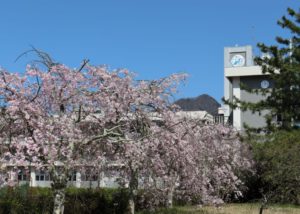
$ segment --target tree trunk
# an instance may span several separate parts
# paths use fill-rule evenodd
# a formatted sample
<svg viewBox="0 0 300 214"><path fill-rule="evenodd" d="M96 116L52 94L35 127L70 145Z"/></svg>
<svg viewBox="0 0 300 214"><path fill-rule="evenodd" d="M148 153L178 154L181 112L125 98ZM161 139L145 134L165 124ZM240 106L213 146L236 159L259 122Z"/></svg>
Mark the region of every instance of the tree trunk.
<svg viewBox="0 0 300 214"><path fill-rule="evenodd" d="M131 178L131 179L129 183L129 195L128 208L129 214L134 214L135 212L135 199L137 194L138 186L138 175L137 171L133 171L132 169Z"/></svg>
<svg viewBox="0 0 300 214"><path fill-rule="evenodd" d="M167 186L168 190L167 188L167 192L166 203L165 204L167 208L172 208L173 206L173 199L176 183L179 178L176 172L174 172L174 176L173 174L172 178L170 182Z"/></svg>
<svg viewBox="0 0 300 214"><path fill-rule="evenodd" d="M62 169L57 168L52 171L52 181L53 179L52 187L54 195L54 201L53 214L63 214L64 212L65 193L66 187L67 187L68 177L68 173L62 170Z"/></svg>
<svg viewBox="0 0 300 214"><path fill-rule="evenodd" d="M133 197L130 197L128 202L128 206L129 214L134 214L135 212L135 202Z"/></svg>
<svg viewBox="0 0 300 214"><path fill-rule="evenodd" d="M137 193L137 188L133 187L134 188L130 187L129 188L129 195L128 206L128 210L129 214L134 214L135 212L135 200Z"/></svg>
<svg viewBox="0 0 300 214"><path fill-rule="evenodd" d="M173 195L174 191L174 187L171 187L167 192L167 198L166 207L169 208L173 208L173 197L174 193Z"/></svg>
<svg viewBox="0 0 300 214"><path fill-rule="evenodd" d="M267 202L268 200L266 196L264 195L263 194L263 199L259 212L259 214L263 214L263 210L266 209Z"/></svg>
<svg viewBox="0 0 300 214"><path fill-rule="evenodd" d="M53 214L63 214L64 212L65 193L65 187L64 189L60 189L54 190L54 203Z"/></svg>
<svg viewBox="0 0 300 214"><path fill-rule="evenodd" d="M260 208L259 214L263 214L263 209L264 209L262 205Z"/></svg>

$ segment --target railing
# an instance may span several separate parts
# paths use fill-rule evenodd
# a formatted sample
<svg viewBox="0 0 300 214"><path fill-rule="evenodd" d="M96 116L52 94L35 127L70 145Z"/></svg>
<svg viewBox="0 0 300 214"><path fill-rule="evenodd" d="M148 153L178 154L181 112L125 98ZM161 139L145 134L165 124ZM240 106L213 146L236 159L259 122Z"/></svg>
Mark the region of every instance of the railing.
<svg viewBox="0 0 300 214"><path fill-rule="evenodd" d="M231 115L228 117L224 117L224 115L216 115L215 117L214 115L214 120L213 120L215 124L231 125L232 125L232 115Z"/></svg>
<svg viewBox="0 0 300 214"><path fill-rule="evenodd" d="M225 118L224 115L216 115L218 116L214 116L214 123L217 124L223 124L223 126L225 122Z"/></svg>

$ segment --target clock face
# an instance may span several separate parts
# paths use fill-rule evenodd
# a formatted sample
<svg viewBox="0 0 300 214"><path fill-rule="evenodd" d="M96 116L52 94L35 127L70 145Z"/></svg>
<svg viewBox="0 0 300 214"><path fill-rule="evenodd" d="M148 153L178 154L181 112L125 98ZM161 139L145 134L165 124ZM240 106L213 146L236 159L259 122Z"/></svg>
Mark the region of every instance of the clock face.
<svg viewBox="0 0 300 214"><path fill-rule="evenodd" d="M264 80L262 81L261 82L261 88L265 89L270 87L268 86L270 85L269 82L270 81Z"/></svg>
<svg viewBox="0 0 300 214"><path fill-rule="evenodd" d="M246 65L245 64L245 59L242 55L238 54L236 55L235 55L231 58L231 62L230 60L232 66L234 67L238 67Z"/></svg>

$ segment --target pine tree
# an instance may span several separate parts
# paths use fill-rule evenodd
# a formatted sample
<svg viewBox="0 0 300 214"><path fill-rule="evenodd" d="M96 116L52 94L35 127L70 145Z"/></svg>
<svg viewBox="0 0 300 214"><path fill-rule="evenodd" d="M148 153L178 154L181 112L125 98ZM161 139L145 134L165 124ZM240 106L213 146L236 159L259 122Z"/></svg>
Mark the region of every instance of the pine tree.
<svg viewBox="0 0 300 214"><path fill-rule="evenodd" d="M241 85L241 88L251 93L262 94L267 98L256 103L247 102L236 99L234 99L233 103L229 103L233 108L240 107L243 111L250 110L253 112L260 112L266 109L270 112L266 115L267 129L270 130L274 130L275 124L271 121L276 118L282 122L276 124L276 128L287 130L291 129L295 127L296 121L300 121L300 9L298 13L294 10L289 8L287 10L289 17L284 16L276 23L283 28L290 31L291 36L288 38L276 37L277 45L268 46L263 43L258 43L258 47L262 53L262 57L256 57L255 62L261 67L264 74L269 75L270 79L274 82L274 87L266 89L261 89L251 90L245 86Z"/></svg>

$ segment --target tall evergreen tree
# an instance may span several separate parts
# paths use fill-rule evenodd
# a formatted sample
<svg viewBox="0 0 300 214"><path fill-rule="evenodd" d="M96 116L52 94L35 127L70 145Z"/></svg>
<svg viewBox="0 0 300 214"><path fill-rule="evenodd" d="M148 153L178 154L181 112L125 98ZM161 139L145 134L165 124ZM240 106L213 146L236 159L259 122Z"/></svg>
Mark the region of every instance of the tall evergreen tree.
<svg viewBox="0 0 300 214"><path fill-rule="evenodd" d="M277 22L279 26L290 31L291 36L288 38L276 37L277 45L268 46L263 43L258 43L259 50L263 53L261 57L256 57L255 62L261 67L264 74L269 75L270 79L274 82L274 87L265 89L260 89L252 90L242 85L241 88L251 93L262 94L267 98L256 103L242 101L235 98L233 103L229 103L233 108L240 107L243 111L250 110L253 112L260 112L266 109L270 112L266 115L267 129L272 131L275 127L271 120L276 117L282 121L276 125L277 128L287 130L291 129L295 126L296 122L300 120L300 10L297 12L291 8L287 8L288 17L284 16Z"/></svg>

